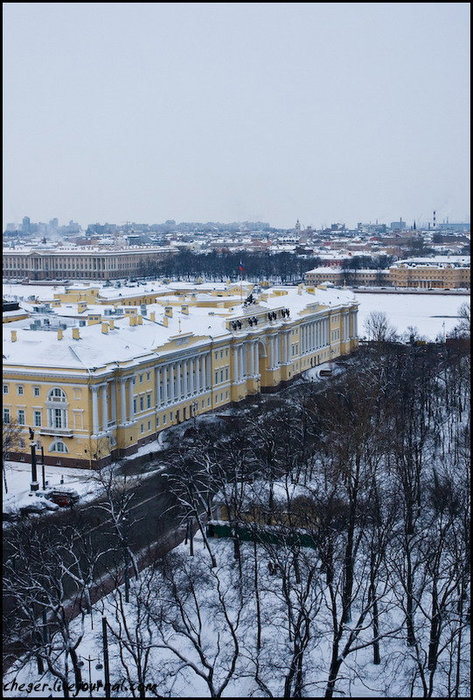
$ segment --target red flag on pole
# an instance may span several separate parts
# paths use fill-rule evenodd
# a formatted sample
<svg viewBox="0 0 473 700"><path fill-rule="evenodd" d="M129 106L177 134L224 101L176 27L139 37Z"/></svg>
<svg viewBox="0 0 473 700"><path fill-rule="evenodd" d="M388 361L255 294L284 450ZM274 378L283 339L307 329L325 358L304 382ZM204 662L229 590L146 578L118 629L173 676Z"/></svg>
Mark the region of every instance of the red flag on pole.
<svg viewBox="0 0 473 700"><path fill-rule="evenodd" d="M240 272L244 272L244 268L242 264L242 263L241 259L239 265L239 270Z"/></svg>

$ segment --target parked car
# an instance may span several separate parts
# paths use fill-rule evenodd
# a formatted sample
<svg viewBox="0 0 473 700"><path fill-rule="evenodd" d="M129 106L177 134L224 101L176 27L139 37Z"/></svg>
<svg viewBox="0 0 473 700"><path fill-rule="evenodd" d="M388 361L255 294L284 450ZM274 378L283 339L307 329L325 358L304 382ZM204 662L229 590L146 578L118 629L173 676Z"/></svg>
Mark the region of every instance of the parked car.
<svg viewBox="0 0 473 700"><path fill-rule="evenodd" d="M80 497L76 491L72 489L66 489L62 490L58 489L51 489L46 493L48 500L52 501L55 504L60 507L70 507L78 501Z"/></svg>
<svg viewBox="0 0 473 700"><path fill-rule="evenodd" d="M30 514L38 514L58 509L58 505L43 498L41 499L35 499L28 503L22 506L20 506L19 510L21 515Z"/></svg>

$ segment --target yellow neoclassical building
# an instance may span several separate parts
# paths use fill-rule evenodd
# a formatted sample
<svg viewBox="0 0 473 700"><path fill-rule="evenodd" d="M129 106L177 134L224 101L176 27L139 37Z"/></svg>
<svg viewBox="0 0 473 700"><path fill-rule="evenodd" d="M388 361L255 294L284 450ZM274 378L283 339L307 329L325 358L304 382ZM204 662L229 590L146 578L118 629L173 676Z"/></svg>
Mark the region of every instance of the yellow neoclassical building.
<svg viewBox="0 0 473 700"><path fill-rule="evenodd" d="M353 351L357 345L357 303L350 291L300 287L274 288L242 302L232 290L220 294L189 291L178 299L161 297L124 315L79 327L48 329L19 328L5 331L3 346L3 417L5 422L16 420L25 428L22 441L11 460L30 461L29 427L43 446L46 464L96 469L114 460L146 451L162 430L200 414L220 409L258 392L275 390L307 369Z"/></svg>

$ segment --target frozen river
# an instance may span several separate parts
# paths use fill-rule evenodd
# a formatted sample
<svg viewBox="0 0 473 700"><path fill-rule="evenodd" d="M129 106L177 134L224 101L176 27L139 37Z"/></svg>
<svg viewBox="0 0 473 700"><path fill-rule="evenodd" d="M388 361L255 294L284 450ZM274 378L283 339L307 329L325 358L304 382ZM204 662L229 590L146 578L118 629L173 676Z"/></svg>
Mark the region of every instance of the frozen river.
<svg viewBox="0 0 473 700"><path fill-rule="evenodd" d="M469 295L418 294L368 293L354 293L356 298L359 302L358 331L360 338L366 335L364 323L368 315L373 311L380 311L385 312L391 325L395 327L399 334L405 333L410 325L417 328L419 334L429 340L435 340L437 335L448 334L458 323L457 313L461 304L470 301Z"/></svg>

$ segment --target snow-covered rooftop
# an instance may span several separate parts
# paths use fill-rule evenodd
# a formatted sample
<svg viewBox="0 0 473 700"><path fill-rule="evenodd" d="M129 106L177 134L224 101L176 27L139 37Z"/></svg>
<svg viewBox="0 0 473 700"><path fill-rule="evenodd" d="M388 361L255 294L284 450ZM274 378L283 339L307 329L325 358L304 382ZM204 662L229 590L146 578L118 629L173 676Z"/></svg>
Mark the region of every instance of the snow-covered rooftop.
<svg viewBox="0 0 473 700"><path fill-rule="evenodd" d="M80 327L79 331L80 339L73 339L71 328L64 329L62 339L58 339L57 333L45 330L16 329L16 340L12 340L11 333L4 334L3 351L5 365L67 368L76 369L97 369L113 362L126 363L140 358L144 360L148 357L166 355L170 350L165 347L168 343L182 339L183 349L208 343L208 339L232 338L232 332L225 327L229 319L248 315L255 306L244 306L239 302L231 310L216 307L210 308L190 306L188 315L174 306L172 317L167 317L168 326L162 325L163 307L159 304L147 306L147 311L157 310L155 322L144 316L140 325L131 325L129 319L124 318L115 322L115 328L103 333L101 324ZM264 296L258 303L258 310L270 310L289 307L292 319L297 318L310 305L321 304L324 308L355 302L354 295L346 290L317 290L315 295L293 287L272 289L279 294Z"/></svg>

